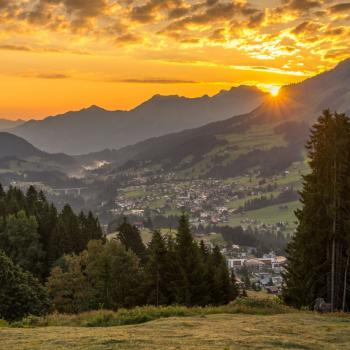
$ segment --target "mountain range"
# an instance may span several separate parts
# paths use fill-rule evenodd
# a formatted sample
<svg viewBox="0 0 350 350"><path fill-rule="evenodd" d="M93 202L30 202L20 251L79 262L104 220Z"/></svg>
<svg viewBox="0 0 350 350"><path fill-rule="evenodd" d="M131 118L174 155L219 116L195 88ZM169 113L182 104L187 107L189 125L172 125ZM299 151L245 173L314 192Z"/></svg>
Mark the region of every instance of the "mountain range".
<svg viewBox="0 0 350 350"><path fill-rule="evenodd" d="M40 120L32 120L7 131L25 139L37 147L47 152L63 152L69 154L82 154L99 151L107 148L116 149L142 141L150 138L204 125L211 122L225 119L231 116L249 112L261 104L268 95L255 87L241 86L227 91L222 91L213 97L205 96L198 98L189 98L177 96L166 96L156 95L149 100L129 111L108 111L96 106L92 106L77 112L68 112L64 114L50 117Z"/></svg>
<svg viewBox="0 0 350 350"><path fill-rule="evenodd" d="M277 97L265 97L264 102L251 112L219 121L213 122L201 127L150 139L115 151L106 151L89 156L105 159L114 162L110 167L109 171L113 171L120 166L124 169L141 168L147 165L148 169L153 166L171 171L175 171L184 176L235 176L249 169L258 168L266 173L271 173L285 169L294 161L301 160L305 142L309 133L310 126L321 112L326 108L350 114L350 58L340 63L333 69L299 83L283 87Z"/></svg>
<svg viewBox="0 0 350 350"><path fill-rule="evenodd" d="M98 174L111 176L132 170L163 171L174 172L181 177L233 177L252 170L268 175L284 170L295 161L304 159L303 152L310 126L325 107L350 114L350 58L340 63L333 69L299 83L283 87L277 97L267 96L256 89L245 87L236 88L214 96L191 99L174 96L156 96L130 112L110 112L94 107L78 112L71 112L66 115L48 118L42 121L26 123L10 130L14 133L32 134L25 139L35 138L36 133L43 133L34 144L43 143L50 149L63 148L73 153L81 153L85 150L86 155L72 156L61 153L50 153L40 150L27 141L10 133L0 133L0 171L13 174L28 171L57 171L68 176L80 173L92 164L108 164L98 169ZM161 133L162 127L174 125L176 117L182 126L211 119L215 121L202 126L151 138L116 150L108 149L97 152L89 152L103 147L104 143L122 145L134 139L141 138L152 131L148 126L160 119L171 121L154 131ZM246 97L243 109L248 109L248 100L262 101L259 106L252 111L222 120L217 120L231 108L238 108L238 104L231 107L230 100L242 93ZM199 118L195 121L188 121L190 110ZM120 124L122 118L114 115L119 114L125 115L124 124ZM130 137L126 132L134 122ZM123 134L120 130L124 131L124 139L116 136ZM71 125L66 130L62 125ZM213 115L213 110L221 112ZM96 128L93 136L93 124ZM198 111L203 110L203 117Z"/></svg>

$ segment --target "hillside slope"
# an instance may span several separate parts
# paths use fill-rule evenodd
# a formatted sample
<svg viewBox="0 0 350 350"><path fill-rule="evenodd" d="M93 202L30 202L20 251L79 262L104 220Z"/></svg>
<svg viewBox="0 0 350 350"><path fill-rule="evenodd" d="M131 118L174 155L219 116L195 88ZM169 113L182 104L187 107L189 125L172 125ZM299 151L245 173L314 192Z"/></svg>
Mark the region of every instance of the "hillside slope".
<svg viewBox="0 0 350 350"><path fill-rule="evenodd" d="M198 98L188 98L177 96L165 96L157 95L134 109L130 111L108 111L95 106L76 112L70 112L38 121L32 120L11 130L11 133L24 138L39 148L49 152L63 152L69 154L82 154L102 150L106 148L118 148L138 142L149 138L203 125L213 121L222 120L230 116L249 112L261 104L267 95L254 87L241 86L227 91L223 91L212 97L205 96Z"/></svg>
<svg viewBox="0 0 350 350"><path fill-rule="evenodd" d="M67 182L67 175L79 171L80 165L75 158L62 154L50 154L42 151L23 139L7 132L0 132L0 181L4 184L8 184L13 181L42 181L48 183Z"/></svg>

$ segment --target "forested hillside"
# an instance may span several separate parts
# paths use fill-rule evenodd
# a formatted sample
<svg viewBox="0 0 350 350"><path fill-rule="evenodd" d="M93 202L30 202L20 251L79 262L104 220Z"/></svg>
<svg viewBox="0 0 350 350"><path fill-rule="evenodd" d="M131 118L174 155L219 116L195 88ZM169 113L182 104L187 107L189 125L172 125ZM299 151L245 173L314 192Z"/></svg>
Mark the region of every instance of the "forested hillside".
<svg viewBox="0 0 350 350"><path fill-rule="evenodd" d="M76 215L68 204L60 212L46 200L44 194L30 187L26 194L12 187L6 192L0 186L0 293L1 297L0 318L13 321L28 315L41 315L54 311L74 313L90 310L97 310L102 305L109 310L146 304L161 305L181 304L186 305L221 305L232 301L238 294L234 277L228 270L225 260L218 247L212 251L207 249L204 244L199 245L193 240L187 216L182 216L176 238L166 237L155 231L148 247L142 242L139 230L125 220L118 229L118 240L107 240L101 229L98 220L90 213Z"/></svg>

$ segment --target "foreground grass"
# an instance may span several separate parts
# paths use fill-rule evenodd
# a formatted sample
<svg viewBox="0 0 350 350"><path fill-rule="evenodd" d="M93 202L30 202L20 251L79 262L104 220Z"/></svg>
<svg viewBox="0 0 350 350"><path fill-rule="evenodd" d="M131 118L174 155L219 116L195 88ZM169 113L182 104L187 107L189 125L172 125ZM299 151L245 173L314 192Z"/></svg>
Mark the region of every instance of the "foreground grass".
<svg viewBox="0 0 350 350"><path fill-rule="evenodd" d="M216 349L225 350L248 349L252 350L263 349L308 349L312 350L327 349L350 349L350 315L320 315L310 312L299 312L280 304L274 297L261 293L250 292L249 298L239 299L229 305L220 307L190 308L175 306L158 308L149 306L115 312L103 310L73 315L62 315L56 314L41 318L29 317L21 322L10 325L0 321L0 350L35 350L39 349L52 350L154 350L199 350Z"/></svg>
<svg viewBox="0 0 350 350"><path fill-rule="evenodd" d="M99 328L77 327L52 327L24 329L14 328L0 328L0 349L27 350L43 349L48 350L110 350L114 349L123 350L171 350L175 349L186 350L205 350L210 349L225 350L248 349L252 350L265 349L304 349L317 350L350 349L350 319L334 316L322 316L310 313L288 313L276 315L262 316L239 314L225 314L194 316L185 318L180 317L161 319L143 324L118 327Z"/></svg>

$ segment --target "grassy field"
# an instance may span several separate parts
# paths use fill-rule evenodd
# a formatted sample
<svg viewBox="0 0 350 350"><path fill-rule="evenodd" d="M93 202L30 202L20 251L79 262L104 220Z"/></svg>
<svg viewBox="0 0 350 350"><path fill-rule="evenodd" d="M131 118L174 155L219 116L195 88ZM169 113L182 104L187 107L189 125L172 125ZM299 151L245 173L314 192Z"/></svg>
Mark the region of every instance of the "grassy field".
<svg viewBox="0 0 350 350"><path fill-rule="evenodd" d="M285 232L292 233L296 226L295 222L296 218L293 211L300 207L300 202L295 201L287 203L269 206L257 210L247 211L244 215L236 214L231 217L229 221L229 225L234 226L240 225L241 221L246 219L257 220L263 223L268 224L273 224L279 222L288 222L288 230Z"/></svg>
<svg viewBox="0 0 350 350"><path fill-rule="evenodd" d="M157 320L144 324L104 328L54 327L24 329L0 328L0 350L34 350L38 349L53 350L130 350L134 349L143 350L173 350L177 349L190 350L204 350L208 349L229 350L244 349L248 350L269 349L306 349L315 350L350 349L350 319L338 316L322 316L310 313L293 313L265 316L261 316L238 314L220 314L204 316L197 316L184 318L178 317Z"/></svg>

